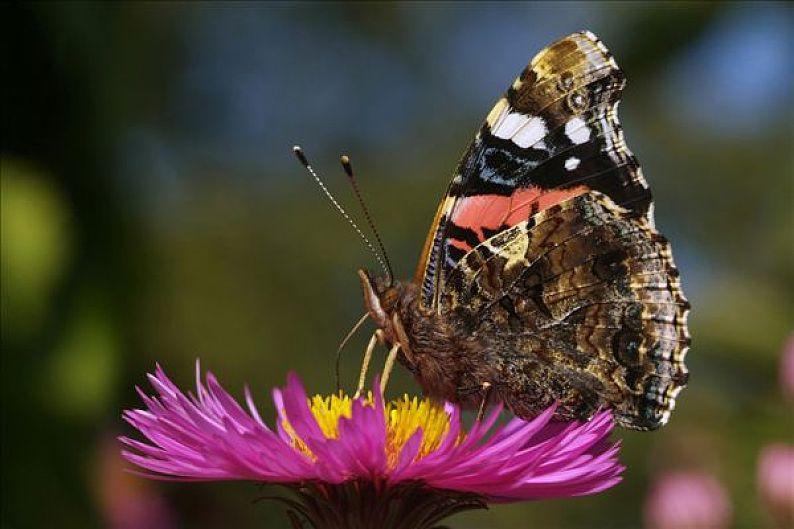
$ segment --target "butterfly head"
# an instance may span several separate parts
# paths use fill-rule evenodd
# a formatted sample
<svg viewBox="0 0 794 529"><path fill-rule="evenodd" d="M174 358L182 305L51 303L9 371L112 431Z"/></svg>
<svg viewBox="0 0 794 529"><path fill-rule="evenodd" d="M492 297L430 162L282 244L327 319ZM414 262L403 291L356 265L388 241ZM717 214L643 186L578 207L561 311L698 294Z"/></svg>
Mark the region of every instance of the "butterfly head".
<svg viewBox="0 0 794 529"><path fill-rule="evenodd" d="M389 278L381 277L372 278L366 270L359 269L358 274L361 282L364 295L365 304L370 316L378 326L388 332L391 326L392 315L397 308L400 296L400 282L395 283L389 282Z"/></svg>

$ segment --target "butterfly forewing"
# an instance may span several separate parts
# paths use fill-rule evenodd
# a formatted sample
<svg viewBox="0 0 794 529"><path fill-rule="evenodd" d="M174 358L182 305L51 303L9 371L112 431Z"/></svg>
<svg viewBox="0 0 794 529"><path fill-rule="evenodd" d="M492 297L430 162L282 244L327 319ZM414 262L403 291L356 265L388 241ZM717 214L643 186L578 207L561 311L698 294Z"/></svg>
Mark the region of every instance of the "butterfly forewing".
<svg viewBox="0 0 794 529"><path fill-rule="evenodd" d="M618 204L627 207L632 215L640 217L648 214L651 196L636 160L626 147L615 109L626 79L608 50L592 33L582 31L560 40L541 51L495 104L460 162L431 227L417 273L421 283L421 304L441 312L440 296L447 275L467 252L483 241L527 219L536 213L590 189L601 191Z"/></svg>

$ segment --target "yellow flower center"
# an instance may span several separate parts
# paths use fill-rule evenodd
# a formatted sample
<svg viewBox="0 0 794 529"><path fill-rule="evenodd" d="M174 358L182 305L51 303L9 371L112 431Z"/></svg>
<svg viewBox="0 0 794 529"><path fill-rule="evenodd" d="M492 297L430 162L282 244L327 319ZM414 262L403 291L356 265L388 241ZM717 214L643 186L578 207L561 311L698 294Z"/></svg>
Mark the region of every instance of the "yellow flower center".
<svg viewBox="0 0 794 529"><path fill-rule="evenodd" d="M445 411L443 406L429 399L420 399L404 395L402 399L389 402L385 405L386 439L385 447L389 468L394 467L404 446L418 428L422 428L422 442L415 460L421 459L438 448L448 432L450 425L449 417ZM351 418L353 399L342 393L328 396L317 395L309 399L309 406L318 424L326 438L335 440L338 436L338 425L341 417ZM314 455L285 418L282 425L292 438L295 448L315 459ZM375 405L371 391L364 399L364 404L370 406Z"/></svg>

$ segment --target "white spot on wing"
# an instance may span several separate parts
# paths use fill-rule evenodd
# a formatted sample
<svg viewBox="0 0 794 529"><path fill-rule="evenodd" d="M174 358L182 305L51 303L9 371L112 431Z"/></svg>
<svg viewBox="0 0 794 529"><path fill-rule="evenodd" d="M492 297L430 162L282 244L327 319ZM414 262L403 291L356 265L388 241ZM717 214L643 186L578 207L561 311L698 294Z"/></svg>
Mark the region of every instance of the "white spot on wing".
<svg viewBox="0 0 794 529"><path fill-rule="evenodd" d="M581 117L575 117L566 123L565 128L565 132L569 139L575 144L582 144L589 141L591 132L589 128Z"/></svg>
<svg viewBox="0 0 794 529"><path fill-rule="evenodd" d="M576 169L579 165L581 161L579 158L573 157L571 157L566 160L564 165L566 170L568 171L572 171Z"/></svg>
<svg viewBox="0 0 794 529"><path fill-rule="evenodd" d="M509 112L502 115L491 131L493 135L502 139L510 139L517 145L522 148L528 148L538 143L545 137L548 132L544 120L536 116L529 116L516 112Z"/></svg>
<svg viewBox="0 0 794 529"><path fill-rule="evenodd" d="M539 117L533 117L513 136L512 141L522 148L527 148L542 140L548 132L543 119Z"/></svg>
<svg viewBox="0 0 794 529"><path fill-rule="evenodd" d="M520 128L528 122L528 117L516 112L509 112L504 116L502 120L493 127L492 134L497 137L504 139L511 139Z"/></svg>

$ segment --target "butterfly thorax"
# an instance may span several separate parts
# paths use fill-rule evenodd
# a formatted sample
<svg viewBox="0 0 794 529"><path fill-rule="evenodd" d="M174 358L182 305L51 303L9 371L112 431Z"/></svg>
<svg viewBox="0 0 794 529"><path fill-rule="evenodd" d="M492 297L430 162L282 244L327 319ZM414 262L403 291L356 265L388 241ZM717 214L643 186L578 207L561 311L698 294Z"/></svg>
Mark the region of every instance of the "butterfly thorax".
<svg viewBox="0 0 794 529"><path fill-rule="evenodd" d="M476 336L472 336L449 315L442 315L420 306L420 285L416 281L395 282L390 286L385 278L370 278L365 272L360 271L365 303L371 318L382 331L387 345L400 344L399 360L415 377L427 395L472 407L477 406L480 401L481 381L498 379L493 365L480 359L483 348L478 346Z"/></svg>

